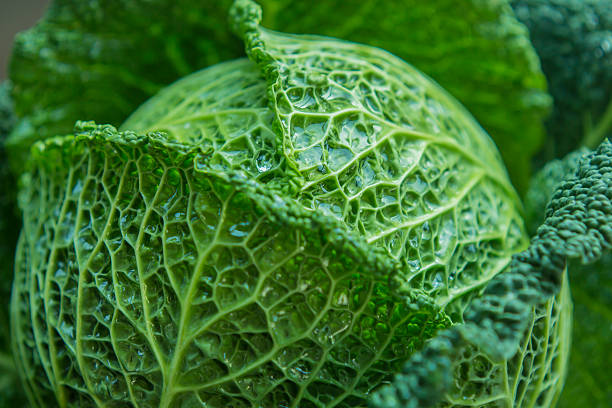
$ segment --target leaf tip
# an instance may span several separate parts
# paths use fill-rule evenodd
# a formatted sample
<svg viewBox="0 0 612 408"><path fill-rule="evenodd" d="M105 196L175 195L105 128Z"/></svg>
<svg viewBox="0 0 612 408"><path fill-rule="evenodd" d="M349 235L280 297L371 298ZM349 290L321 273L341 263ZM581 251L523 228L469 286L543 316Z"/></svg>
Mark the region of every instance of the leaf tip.
<svg viewBox="0 0 612 408"><path fill-rule="evenodd" d="M246 39L248 33L255 31L260 25L262 18L262 10L261 6L252 0L235 0L229 12L230 20L230 24L234 33L236 33L241 38Z"/></svg>

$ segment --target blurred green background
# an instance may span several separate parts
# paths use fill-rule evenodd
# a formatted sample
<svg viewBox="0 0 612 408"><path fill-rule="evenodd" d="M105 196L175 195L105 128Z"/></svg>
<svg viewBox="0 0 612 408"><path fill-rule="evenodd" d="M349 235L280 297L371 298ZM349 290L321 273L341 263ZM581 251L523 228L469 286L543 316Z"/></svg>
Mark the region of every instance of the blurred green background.
<svg viewBox="0 0 612 408"><path fill-rule="evenodd" d="M8 74L7 68L14 36L17 32L24 30L32 26L43 14L50 0L0 0L0 81L5 80Z"/></svg>

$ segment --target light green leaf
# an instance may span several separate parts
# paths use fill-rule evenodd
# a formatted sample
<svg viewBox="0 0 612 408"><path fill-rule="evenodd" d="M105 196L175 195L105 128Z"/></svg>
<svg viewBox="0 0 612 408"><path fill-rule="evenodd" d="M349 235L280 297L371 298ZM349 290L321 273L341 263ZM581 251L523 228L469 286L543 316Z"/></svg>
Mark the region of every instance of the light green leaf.
<svg viewBox="0 0 612 408"><path fill-rule="evenodd" d="M580 161L575 173L557 186L547 206L544 222L538 229L528 249L514 256L508 270L492 279L482 296L472 302L465 315L465 322L441 332L409 360L400 374L396 375L392 384L383 388L374 395L370 406L380 408L419 407L448 406L443 397L457 385L457 372L460 378L473 367L488 367L480 361L463 365L455 363L475 348L482 350L490 361L509 359L506 368L516 366L510 363L518 359L521 365L513 387L506 387L507 403L495 395L500 393L487 381L477 381L484 375L475 375L475 389L483 389L495 398L475 401L476 406L554 406L559 396L568 367L566 363L569 347L569 329L571 305L567 288L568 263L573 262L585 265L599 263L595 268L569 268L570 275L587 271L587 276L577 278L579 282L589 282L590 292L596 294L588 305L595 305L597 312L588 314L585 326L592 331L597 314L607 314L607 307L598 302L608 294L607 287L595 289L593 285L607 283L609 273L597 269L608 262L612 240L612 144L605 140L598 148ZM591 363L584 377L581 366L571 375L581 381L588 381L589 368L596 368L594 374L598 375L602 367L608 367L605 351L600 356L587 352L596 362ZM543 326L537 327L529 317L534 307L541 310L543 303L550 310L559 307L560 314L548 312ZM582 394L588 389L596 394L592 399L590 395L579 397L577 401L606 401L605 388L582 386ZM600 340L605 341L609 334L604 332L602 337L594 337L595 348L591 351L601 350ZM535 340L535 346L523 348L525 334ZM584 337L579 337L579 350L585 355L587 342ZM575 401L567 400L566 404L575 405ZM455 369L451 375L450 367L454 364ZM578 317L586 317L583 310ZM584 326L579 322L579 333ZM570 388L575 393L578 388Z"/></svg>
<svg viewBox="0 0 612 408"><path fill-rule="evenodd" d="M14 346L35 407L56 399L61 407L104 406L108 401L138 407L247 406L276 406L300 403L304 407L324 404L350 406L364 400L372 388L389 377L408 355L449 321L426 295L415 290L404 302L395 296L389 283L396 272L394 262L329 216L309 212L292 199L283 197L236 172L213 173L198 168L209 151L168 141L161 137L116 132L113 128L86 126L82 133L36 145L32 174L20 197L25 217L17 260L19 271L13 303Z"/></svg>
<svg viewBox="0 0 612 408"><path fill-rule="evenodd" d="M524 192L530 177L531 159L541 146L544 139L543 119L547 116L551 102L546 90L546 81L540 67L539 60L531 44L527 30L516 18L507 0L469 0L460 2L449 0L424 1L420 0L362 1L334 0L314 3L290 0L260 0L264 10L264 25L285 32L325 35L380 47L400 57L431 77L466 106L496 142L516 188Z"/></svg>

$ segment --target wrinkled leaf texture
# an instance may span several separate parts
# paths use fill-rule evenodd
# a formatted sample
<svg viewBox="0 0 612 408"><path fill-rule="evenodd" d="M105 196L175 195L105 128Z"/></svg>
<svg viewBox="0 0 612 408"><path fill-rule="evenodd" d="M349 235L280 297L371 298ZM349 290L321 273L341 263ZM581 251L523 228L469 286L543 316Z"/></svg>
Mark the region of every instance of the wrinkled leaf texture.
<svg viewBox="0 0 612 408"><path fill-rule="evenodd" d="M539 228L528 249L514 256L509 269L492 280L481 297L473 301L465 315L465 322L442 332L409 360L401 373L395 376L393 383L375 394L371 406L383 408L404 407L434 407L453 383L449 369L460 354L473 347L481 347L490 358L512 357L521 343L521 333L530 326L527 317L534 306L541 305L557 293L562 293L567 285L566 277L568 262L576 262L584 265L595 264L595 268L570 268L571 274L586 273L593 276L580 278L590 280L591 291L600 295L605 291L593 291L593 282L606 282L607 272L600 276L597 267L606 263L612 244L612 143L607 139L594 151L582 159L574 174L557 185L546 208L545 220ZM550 393L530 398L528 406L548 406L558 398L558 392L552 399ZM589 389L597 394L591 402L606 401L600 386L583 388L583 394ZM597 305L597 313L607 313L598 302L602 297L597 295L591 304ZM585 326L579 325L577 330L594 329L588 322L594 317L591 312ZM589 380L579 372L574 374L579 381ZM566 349L569 345L567 337L563 342ZM598 362L590 366L599 370ZM587 341L579 346L583 351ZM568 400L574 407L575 401ZM546 380L539 385L546 385Z"/></svg>
<svg viewBox="0 0 612 408"><path fill-rule="evenodd" d="M577 406L605 407L612 398L612 384L607 380L610 367L609 346L612 342L612 265L612 255L608 249L598 261L590 265L581 265L578 261L570 264L570 280L574 309L574 322L572 330L572 342L567 381L560 399L558 406L570 408ZM561 159L551 161L537 173L531 183L525 198L528 230L534 235L544 219L546 206L556 189L564 180L575 173L581 161L591 152L587 148L582 148Z"/></svg>

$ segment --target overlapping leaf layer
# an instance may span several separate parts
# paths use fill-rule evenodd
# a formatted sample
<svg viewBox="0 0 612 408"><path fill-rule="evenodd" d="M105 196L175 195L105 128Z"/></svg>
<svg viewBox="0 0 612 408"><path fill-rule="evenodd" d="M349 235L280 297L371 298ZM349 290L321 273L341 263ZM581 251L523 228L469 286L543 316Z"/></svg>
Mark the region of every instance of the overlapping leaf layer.
<svg viewBox="0 0 612 408"><path fill-rule="evenodd" d="M204 174L196 166L203 152L197 148L186 148L153 138L141 137L107 128L95 128L74 138L56 139L39 148L37 170L32 173L32 187L21 198L30 205L18 253L19 279L14 300L15 345L36 406L44 406L56 396L61 406L172 406L276 406L300 401L300 406L352 406L392 372L408 354L449 321L422 294L409 302L397 302L388 284L394 264L368 248L361 238L348 234L333 219L308 213L300 206L238 176Z"/></svg>
<svg viewBox="0 0 612 408"><path fill-rule="evenodd" d="M471 304L465 315L465 322L440 333L406 364L401 374L395 376L393 385L385 387L374 396L371 406L378 407L432 406L439 402L453 382L449 370L466 348L479 347L495 360L512 358L520 347L522 333L530 327L529 315L533 312L533 307L550 301L553 295L563 294L567 279L567 264L571 261L587 264L595 262L605 265L612 243L612 143L607 139L595 150L580 161L575 173L557 186L546 208L545 220L539 228L528 249L514 256L508 271L495 277L480 297ZM550 387L558 370L563 371L566 359L559 358L569 347L567 317L558 320L565 328L565 338L558 342L561 353L550 353L554 368L550 371L542 370L536 385L546 391L527 399L527 406L549 406L554 404L561 388L554 389ZM606 275L593 268L586 268L596 280L606 281ZM600 388L593 388L599 400L605 400ZM547 338L553 330L545 330ZM549 355L547 346L544 356ZM570 305L567 299L565 310ZM592 293L606 293L599 290Z"/></svg>

